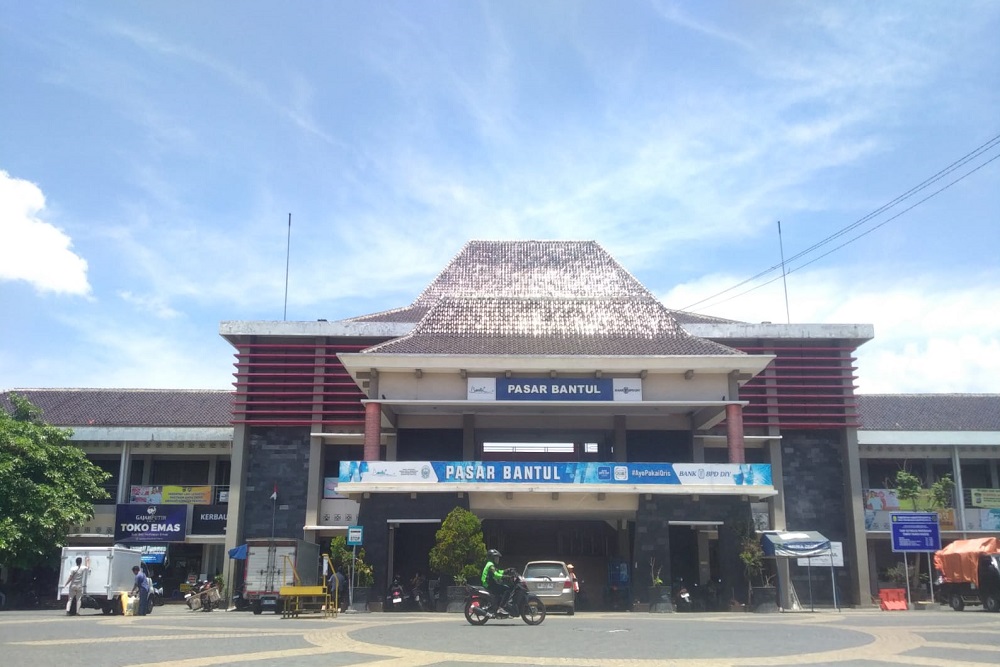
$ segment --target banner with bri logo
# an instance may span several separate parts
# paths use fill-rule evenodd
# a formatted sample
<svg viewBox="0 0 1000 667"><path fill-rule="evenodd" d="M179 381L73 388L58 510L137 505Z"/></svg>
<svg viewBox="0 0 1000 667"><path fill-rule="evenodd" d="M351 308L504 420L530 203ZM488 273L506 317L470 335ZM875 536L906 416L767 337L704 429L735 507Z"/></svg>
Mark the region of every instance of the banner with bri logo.
<svg viewBox="0 0 1000 667"><path fill-rule="evenodd" d="M585 462L420 461L341 461L339 483L398 483L444 484L448 483L507 484L513 483L538 484L673 484L697 486L772 486L771 469L768 464L631 463Z"/></svg>

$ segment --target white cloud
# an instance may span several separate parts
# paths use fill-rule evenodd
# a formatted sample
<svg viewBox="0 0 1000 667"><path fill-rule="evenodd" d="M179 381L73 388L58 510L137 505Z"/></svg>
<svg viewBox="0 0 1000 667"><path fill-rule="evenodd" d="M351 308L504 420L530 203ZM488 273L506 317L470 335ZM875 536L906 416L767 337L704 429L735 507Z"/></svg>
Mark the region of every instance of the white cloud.
<svg viewBox="0 0 1000 667"><path fill-rule="evenodd" d="M937 393L958 392L991 393L1000 391L1000 312L986 305L1000 302L1000 276L981 274L961 284L952 276L925 273L881 275L870 267L864 270L798 272L788 276L789 308L792 323L874 324L875 338L858 348L858 387L864 393ZM697 312L749 322L787 322L781 279L760 289L717 305L692 308ZM711 275L675 288L661 298L668 307L682 308L739 282L734 276ZM725 296L745 290L746 286Z"/></svg>
<svg viewBox="0 0 1000 667"><path fill-rule="evenodd" d="M89 295L90 289L87 274L87 261L72 251L72 240L65 232L38 217L45 207L45 198L39 187L28 181L12 177L5 171L0 170L0 236L5 240L0 245L0 281L26 281L40 291L81 295Z"/></svg>

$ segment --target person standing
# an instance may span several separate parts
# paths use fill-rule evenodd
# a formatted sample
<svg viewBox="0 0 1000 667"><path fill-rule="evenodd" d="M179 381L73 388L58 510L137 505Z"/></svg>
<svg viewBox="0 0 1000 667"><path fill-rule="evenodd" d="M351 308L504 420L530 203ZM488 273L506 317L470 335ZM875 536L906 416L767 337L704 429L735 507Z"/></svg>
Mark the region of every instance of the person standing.
<svg viewBox="0 0 1000 667"><path fill-rule="evenodd" d="M90 569L90 560L88 555L85 562L83 557L77 557L75 561L75 565L70 571L67 579L64 585L67 587L69 596L67 603L66 611L67 615L77 615L81 604L84 590L85 578Z"/></svg>
<svg viewBox="0 0 1000 667"><path fill-rule="evenodd" d="M148 579L139 566L133 566L132 571L135 576L134 586L132 592L134 596L137 592L139 596L139 603L137 607L136 614L141 616L147 614L149 598L149 592L150 588Z"/></svg>

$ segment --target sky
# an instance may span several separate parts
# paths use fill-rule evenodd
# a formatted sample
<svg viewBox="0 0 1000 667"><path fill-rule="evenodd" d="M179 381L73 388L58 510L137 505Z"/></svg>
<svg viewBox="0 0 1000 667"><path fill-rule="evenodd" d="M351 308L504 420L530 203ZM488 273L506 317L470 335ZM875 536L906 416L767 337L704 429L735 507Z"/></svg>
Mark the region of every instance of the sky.
<svg viewBox="0 0 1000 667"><path fill-rule="evenodd" d="M0 0L0 388L98 388L230 389L234 349L218 335L220 321L339 319L408 305L470 239L595 239L669 307L746 321L872 324L876 337L857 350L860 393L1000 393L1000 46L1000 3L987 0L850 2L719 1L707 2L562 0L269 2L208 0L67 2Z"/></svg>

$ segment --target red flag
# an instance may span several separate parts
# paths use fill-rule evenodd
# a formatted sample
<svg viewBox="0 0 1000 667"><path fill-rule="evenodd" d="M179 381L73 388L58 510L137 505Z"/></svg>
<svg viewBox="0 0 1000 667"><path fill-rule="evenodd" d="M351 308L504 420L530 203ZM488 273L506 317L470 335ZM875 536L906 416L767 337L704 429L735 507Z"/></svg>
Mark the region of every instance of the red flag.
<svg viewBox="0 0 1000 667"><path fill-rule="evenodd" d="M270 497L271 501L276 501L278 492L278 488L276 482L275 482L273 490L273 492Z"/></svg>

